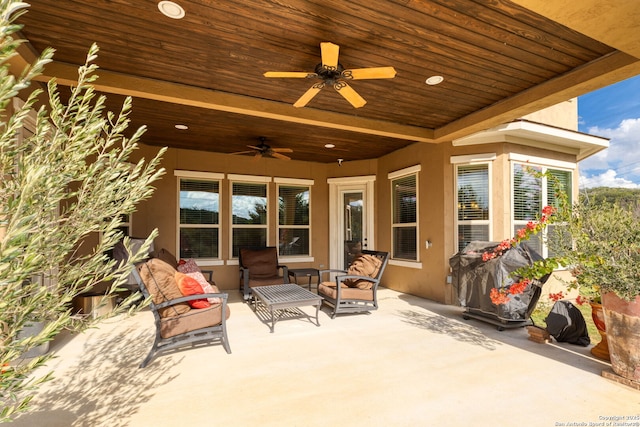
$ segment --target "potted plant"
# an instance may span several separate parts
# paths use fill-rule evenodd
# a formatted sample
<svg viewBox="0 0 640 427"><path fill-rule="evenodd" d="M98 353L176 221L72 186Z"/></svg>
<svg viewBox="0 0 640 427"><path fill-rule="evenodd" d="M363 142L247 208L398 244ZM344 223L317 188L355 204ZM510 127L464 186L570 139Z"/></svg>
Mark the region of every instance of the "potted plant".
<svg viewBox="0 0 640 427"><path fill-rule="evenodd" d="M584 201L578 209L579 216L574 219L574 229L570 232L574 238L577 252L582 255L574 270L577 282L581 285L584 294L590 291L600 293L606 328L605 336L613 371L620 376L640 383L640 219L633 209L617 204L606 203L595 205ZM597 303L597 297L592 302Z"/></svg>
<svg viewBox="0 0 640 427"><path fill-rule="evenodd" d="M546 238L553 256L537 262L530 266L518 269L513 274L522 279L508 288L493 289L493 302L499 304L526 288L522 285L552 272L559 267L567 267L575 280L571 285L579 287L582 301L588 299L596 301L601 294L606 328L606 334L613 372L631 381L640 382L640 217L631 207L616 203L597 203L584 197L575 205L570 204L565 192L556 186L558 205L553 208L547 207L538 221L533 221L527 228L536 233L549 224L554 224L554 232ZM507 239L514 246L530 236L523 234L522 238Z"/></svg>

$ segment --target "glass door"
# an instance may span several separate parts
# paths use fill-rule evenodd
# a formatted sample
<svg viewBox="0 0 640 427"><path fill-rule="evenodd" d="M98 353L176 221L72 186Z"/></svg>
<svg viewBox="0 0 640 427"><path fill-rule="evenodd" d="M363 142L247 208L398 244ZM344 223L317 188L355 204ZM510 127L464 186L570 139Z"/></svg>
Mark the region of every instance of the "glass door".
<svg viewBox="0 0 640 427"><path fill-rule="evenodd" d="M360 254L363 249L373 249L374 212L373 205L373 192L375 177L363 177L333 178L328 180L330 187L330 220L329 224L330 236L330 268L339 269L346 269L355 258Z"/></svg>
<svg viewBox="0 0 640 427"><path fill-rule="evenodd" d="M356 257L360 254L362 249L366 247L366 239L363 228L363 223L364 195L362 191L344 192L342 198L344 215L342 241L344 249L343 260L343 268L347 268Z"/></svg>

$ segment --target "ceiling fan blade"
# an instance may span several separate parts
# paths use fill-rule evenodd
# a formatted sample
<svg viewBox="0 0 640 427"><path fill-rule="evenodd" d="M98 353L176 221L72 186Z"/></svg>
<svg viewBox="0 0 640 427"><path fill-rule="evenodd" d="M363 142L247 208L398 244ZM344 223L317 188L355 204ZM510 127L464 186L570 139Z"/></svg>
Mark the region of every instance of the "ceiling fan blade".
<svg viewBox="0 0 640 427"><path fill-rule="evenodd" d="M230 154L234 155L247 154L256 152L252 150L250 151L245 151L229 153Z"/></svg>
<svg viewBox="0 0 640 427"><path fill-rule="evenodd" d="M255 157L254 155L254 160L260 159L263 155L262 152L256 152Z"/></svg>
<svg viewBox="0 0 640 427"><path fill-rule="evenodd" d="M396 70L392 67L372 67L370 68L365 68L345 70L343 71L342 75L344 78L357 80L358 79L377 79L394 78L396 75Z"/></svg>
<svg viewBox="0 0 640 427"><path fill-rule="evenodd" d="M324 87L323 83L319 84L315 84L296 101L293 106L298 108L306 106L317 93Z"/></svg>
<svg viewBox="0 0 640 427"><path fill-rule="evenodd" d="M335 44L328 42L322 42L321 45L321 50L322 64L325 68L329 68L336 69L338 65L339 46Z"/></svg>
<svg viewBox="0 0 640 427"><path fill-rule="evenodd" d="M253 150L262 151L264 147L249 145L247 145L247 147L253 149Z"/></svg>
<svg viewBox="0 0 640 427"><path fill-rule="evenodd" d="M270 72L265 72L263 77L278 78L316 78L318 74L306 72L278 72L272 71Z"/></svg>
<svg viewBox="0 0 640 427"><path fill-rule="evenodd" d="M271 156L275 157L276 158L284 160L291 160L291 158L285 155L278 153L274 151L272 153L271 151Z"/></svg>
<svg viewBox="0 0 640 427"><path fill-rule="evenodd" d="M360 108L366 104L366 100L359 95L355 90L344 81L340 81L334 85L335 90L347 100L355 108Z"/></svg>
<svg viewBox="0 0 640 427"><path fill-rule="evenodd" d="M273 148L271 149L273 152L286 153L293 153L293 149L289 148Z"/></svg>

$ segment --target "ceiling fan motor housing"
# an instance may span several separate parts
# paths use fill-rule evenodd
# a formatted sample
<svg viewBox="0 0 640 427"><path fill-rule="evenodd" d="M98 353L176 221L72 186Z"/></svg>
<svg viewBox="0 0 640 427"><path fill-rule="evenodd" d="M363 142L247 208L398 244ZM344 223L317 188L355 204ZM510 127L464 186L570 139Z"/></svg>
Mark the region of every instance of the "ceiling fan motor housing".
<svg viewBox="0 0 640 427"><path fill-rule="evenodd" d="M343 64L338 63L337 67L328 67L320 63L315 67L315 72L319 78L323 80L327 83L332 85L342 76L344 69Z"/></svg>

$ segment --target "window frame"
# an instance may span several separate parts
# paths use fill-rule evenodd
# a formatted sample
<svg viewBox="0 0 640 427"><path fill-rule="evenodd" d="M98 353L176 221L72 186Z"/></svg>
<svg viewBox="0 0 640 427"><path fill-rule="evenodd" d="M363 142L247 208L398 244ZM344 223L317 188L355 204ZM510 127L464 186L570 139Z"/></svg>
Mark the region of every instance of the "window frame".
<svg viewBox="0 0 640 427"><path fill-rule="evenodd" d="M510 229L512 234L515 235L517 225L521 228L526 225L529 220L516 220L515 193L516 192L515 183L516 165L539 168L543 174L550 170L566 172L570 175L568 181L570 184L569 188L570 192L569 196L572 200L574 191L573 185L577 165L575 163L536 157L526 157L512 153L510 156L510 180L511 192L510 203L511 207L510 222ZM537 214L541 214L542 208L548 204L548 179L542 176L540 184L540 205ZM545 258L549 256L549 249L546 240L547 228L544 229L540 238L541 257Z"/></svg>
<svg viewBox="0 0 640 427"><path fill-rule="evenodd" d="M272 204L270 196L272 177L266 176L240 175L228 174L229 186L229 195L228 199L229 207L229 215L228 219L229 223L228 247L229 251L228 259L238 261L238 255L234 256L233 245L234 230L239 229L266 229L265 240L267 247L270 241L270 223ZM234 198L233 187L234 183L251 184L264 184L266 191L266 224L233 224L233 196Z"/></svg>
<svg viewBox="0 0 640 427"><path fill-rule="evenodd" d="M459 242L460 236L460 225L477 226L487 226L487 231L488 241L492 241L493 237L493 170L493 161L496 157L495 153L477 156L462 156L452 157L451 161L454 166L454 226L455 242ZM459 220L459 207L460 203L458 190L459 174L460 167L473 166L482 166L487 165L487 182L488 194L487 199L488 219L484 220L479 220L475 219L469 220ZM459 243L456 243L456 252L460 251Z"/></svg>
<svg viewBox="0 0 640 427"><path fill-rule="evenodd" d="M280 258L286 258L298 260L312 257L312 187L315 181L306 179L274 178L276 186L275 192L276 196L277 211L276 218L276 235L279 239L281 229L304 229L308 230L308 246L306 254L282 254L280 250L280 245L278 241L278 252ZM280 225L280 189L283 187L298 188L306 188L309 195L308 208L308 224L304 225Z"/></svg>
<svg viewBox="0 0 640 427"><path fill-rule="evenodd" d="M390 263L394 264L421 268L420 257L420 232L419 209L419 173L421 170L421 165L414 166L392 172L388 174L391 201L390 205L391 213L390 220L391 244ZM408 177L415 176L415 222L409 223L395 222L394 213L396 209L396 201L394 195L394 182ZM415 229L415 259L402 258L396 257L395 251L396 245L395 238L395 230L399 228L407 228L411 227Z"/></svg>
<svg viewBox="0 0 640 427"><path fill-rule="evenodd" d="M225 174L209 172L203 172L179 170L175 170L173 175L177 177L176 184L176 197L177 201L176 206L176 241L175 245L176 257L180 259L181 250L180 249L180 232L182 228L210 228L214 228L218 229L218 257L202 258L194 258L199 266L204 266L223 265L221 246L222 236L222 207L224 194L222 182ZM218 198L219 202L218 215L218 224L185 224L185 227L180 223L180 200L181 182L183 179L193 181L218 181Z"/></svg>

